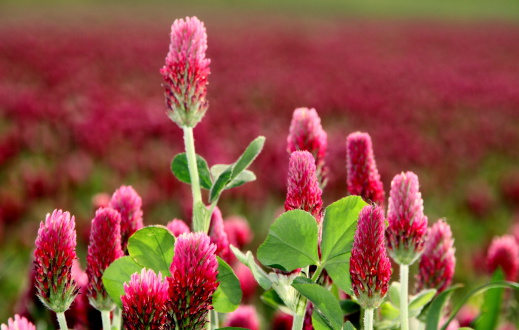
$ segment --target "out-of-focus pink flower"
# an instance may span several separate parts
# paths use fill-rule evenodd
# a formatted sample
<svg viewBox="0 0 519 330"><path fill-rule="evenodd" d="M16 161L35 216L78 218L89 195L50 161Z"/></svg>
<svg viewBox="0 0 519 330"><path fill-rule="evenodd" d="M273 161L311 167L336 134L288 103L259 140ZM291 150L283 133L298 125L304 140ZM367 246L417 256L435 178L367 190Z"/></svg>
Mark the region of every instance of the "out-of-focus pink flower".
<svg viewBox="0 0 519 330"><path fill-rule="evenodd" d="M240 216L232 216L225 219L223 223L225 232L226 232L228 237L229 243L241 249L251 242L253 237L253 233L249 225L248 221L244 218Z"/></svg>
<svg viewBox="0 0 519 330"><path fill-rule="evenodd" d="M315 159L318 180L323 188L326 184L326 175L327 169L325 165L325 158L327 146L327 134L323 129L321 125L321 121L315 109L302 108L298 108L294 110L287 140L287 150L290 155L295 151L309 151Z"/></svg>
<svg viewBox="0 0 519 330"><path fill-rule="evenodd" d="M252 299L255 293L258 284L255 279L250 269L246 266L240 262L236 262L234 266L234 271L240 282L240 286L242 291L242 301L247 302Z"/></svg>
<svg viewBox="0 0 519 330"><path fill-rule="evenodd" d="M512 227L511 229L511 233L512 235L515 239L518 244L519 244L519 223L515 223Z"/></svg>
<svg viewBox="0 0 519 330"><path fill-rule="evenodd" d="M205 325L207 313L211 308L212 296L218 286L217 277L216 279L218 265L216 257L216 245L211 243L209 236L202 232L183 234L178 237L175 244L173 261L170 268L172 277L168 277L169 289L169 311L174 314L177 324L180 329L200 329Z"/></svg>
<svg viewBox="0 0 519 330"><path fill-rule="evenodd" d="M460 328L461 327L471 327L473 322L478 317L479 313L479 309L472 305L464 305L458 312L456 317L459 323Z"/></svg>
<svg viewBox="0 0 519 330"><path fill-rule="evenodd" d="M138 230L143 227L143 220L142 218L143 214L141 209L142 205L142 199L131 186L122 186L114 192L108 206L119 212L121 216L121 249L126 252L129 237Z"/></svg>
<svg viewBox="0 0 519 330"><path fill-rule="evenodd" d="M110 311L115 307L114 303L105 290L102 280L103 273L113 261L123 256L124 253L121 247L121 240L120 227L121 218L120 214L115 210L111 208L102 208L97 210L91 226L90 241L88 248L87 261L87 274L89 279L88 288L88 295L90 303L97 309L103 311Z"/></svg>
<svg viewBox="0 0 519 330"><path fill-rule="evenodd" d="M503 270L506 280L511 281L516 281L519 273L519 246L514 237L510 235L506 235L494 238L488 250L487 259L487 264L488 270L492 273L500 267Z"/></svg>
<svg viewBox="0 0 519 330"><path fill-rule="evenodd" d="M13 318L9 318L7 324L3 324L0 326L0 330L36 330L36 327L24 317L20 317L17 313Z"/></svg>
<svg viewBox="0 0 519 330"><path fill-rule="evenodd" d="M180 19L175 20L171 28L171 42L165 65L160 71L165 81L163 85L165 89L166 103L168 107L168 117L181 127L194 127L201 120L208 108L208 102L206 99L210 60L205 58L205 54L207 47L207 38L205 26L197 17L186 17L186 20Z"/></svg>
<svg viewBox="0 0 519 330"><path fill-rule="evenodd" d="M391 184L388 213L388 227L386 230L386 239L389 253L393 259L400 264L409 265L416 261L423 251L427 230L427 218L423 212L423 202L419 188L419 184L418 177L412 172L406 172L395 176Z"/></svg>
<svg viewBox="0 0 519 330"><path fill-rule="evenodd" d="M360 305L364 308L377 308L380 304L387 293L389 281L392 273L390 260L386 253L384 238L384 217L383 212L378 206L372 205L368 205L363 208L359 215L358 226L355 234L353 246L350 259L350 275L353 292L357 298Z"/></svg>
<svg viewBox="0 0 519 330"><path fill-rule="evenodd" d="M505 323L499 326L498 330L517 330L517 328L513 323L509 322L505 322Z"/></svg>
<svg viewBox="0 0 519 330"><path fill-rule="evenodd" d="M124 289L125 293L121 298L123 307L122 311L123 323L126 329L134 330L143 329L157 330L166 328L168 324L168 317L167 302L169 298L168 293L168 282L163 280L160 271L158 275L152 270L143 269L140 274L136 273L133 274L129 283L124 283Z"/></svg>
<svg viewBox="0 0 519 330"><path fill-rule="evenodd" d="M373 202L379 205L383 205L385 195L382 183L377 168L373 151L371 138L368 133L354 132L347 137L346 147L347 151L347 181L348 193L351 195L357 195L362 197L368 203Z"/></svg>
<svg viewBox="0 0 519 330"><path fill-rule="evenodd" d="M96 193L92 198L92 205L94 209L94 210L98 210L100 208L108 207L110 203L111 197L108 193Z"/></svg>
<svg viewBox="0 0 519 330"><path fill-rule="evenodd" d="M260 330L260 323L258 317L257 312L255 307L251 305L240 305L235 311L227 315L227 317L223 325L225 327L239 327L252 330Z"/></svg>
<svg viewBox="0 0 519 330"><path fill-rule="evenodd" d="M455 319L453 319L449 324L446 329L447 330L457 330L461 327L460 326L459 322ZM443 327L445 324L448 318L445 315L440 321L440 325Z"/></svg>
<svg viewBox="0 0 519 330"><path fill-rule="evenodd" d="M293 320L293 316L289 314L279 311L277 311L273 318L271 330L290 330L292 327Z"/></svg>
<svg viewBox="0 0 519 330"><path fill-rule="evenodd" d="M216 255L218 256L228 263L231 261L231 251L229 245L229 241L226 233L224 229L223 220L221 212L219 208L215 207L212 214L211 218L211 222L209 232L211 243L215 244L217 248L216 251Z"/></svg>
<svg viewBox="0 0 519 330"><path fill-rule="evenodd" d="M68 212L64 212L60 210L54 210L52 214L47 214L45 222L41 222L38 232L38 236L35 242L36 248L34 252L35 278L37 295L45 306L56 313L61 313L67 310L77 294L78 289L72 275L72 265L74 260L77 259L76 252L76 243L75 220Z"/></svg>
<svg viewBox="0 0 519 330"><path fill-rule="evenodd" d="M190 229L184 221L179 219L173 219L173 220L169 222L166 226L169 231L176 237L184 233L189 233Z"/></svg>
<svg viewBox="0 0 519 330"><path fill-rule="evenodd" d="M429 289L434 288L439 293L446 289L450 284L454 275L455 265L455 256L454 241L452 237L452 233L449 225L445 221L441 220L433 225L428 231L427 240L424 246L424 250L419 263L419 270L416 276L416 293L426 288Z"/></svg>

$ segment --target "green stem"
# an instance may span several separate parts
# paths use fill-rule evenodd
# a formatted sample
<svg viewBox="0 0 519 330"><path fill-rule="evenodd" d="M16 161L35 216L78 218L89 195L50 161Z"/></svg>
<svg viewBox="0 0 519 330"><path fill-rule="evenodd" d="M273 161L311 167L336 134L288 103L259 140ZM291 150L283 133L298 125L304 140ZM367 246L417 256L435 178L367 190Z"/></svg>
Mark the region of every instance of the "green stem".
<svg viewBox="0 0 519 330"><path fill-rule="evenodd" d="M400 306L401 326L401 330L409 330L408 309L408 287L409 267L408 265L400 264Z"/></svg>
<svg viewBox="0 0 519 330"><path fill-rule="evenodd" d="M323 269L323 266L319 264L316 269L311 279L312 279L313 282L316 282L321 274Z"/></svg>
<svg viewBox="0 0 519 330"><path fill-rule="evenodd" d="M61 330L68 330L68 328L64 312L60 313L56 313L60 329Z"/></svg>
<svg viewBox="0 0 519 330"><path fill-rule="evenodd" d="M298 312L293 318L292 330L302 330L303 328L305 315L306 307L301 314L301 312Z"/></svg>
<svg viewBox="0 0 519 330"><path fill-rule="evenodd" d="M217 312L213 309L214 310L210 310L208 314L208 321L207 326L209 330L218 329L219 327L219 323L218 312Z"/></svg>
<svg viewBox="0 0 519 330"><path fill-rule="evenodd" d="M110 318L110 311L104 310L106 311L101 311L102 320L103 330L109 330L111 329Z"/></svg>
<svg viewBox="0 0 519 330"><path fill-rule="evenodd" d="M374 309L369 309L369 308L364 310L364 330L373 330L373 321Z"/></svg>
<svg viewBox="0 0 519 330"><path fill-rule="evenodd" d="M196 232L201 231L205 231L205 225L206 219L202 218L201 219L197 213L197 206L202 200L201 192L200 188L195 149L193 131L193 127L183 127L184 135L184 141L187 160L191 183L192 192L193 200L193 230Z"/></svg>
<svg viewBox="0 0 519 330"><path fill-rule="evenodd" d="M115 307L114 311L113 312L112 326L116 328L117 329L121 329L122 314L122 310L118 307Z"/></svg>

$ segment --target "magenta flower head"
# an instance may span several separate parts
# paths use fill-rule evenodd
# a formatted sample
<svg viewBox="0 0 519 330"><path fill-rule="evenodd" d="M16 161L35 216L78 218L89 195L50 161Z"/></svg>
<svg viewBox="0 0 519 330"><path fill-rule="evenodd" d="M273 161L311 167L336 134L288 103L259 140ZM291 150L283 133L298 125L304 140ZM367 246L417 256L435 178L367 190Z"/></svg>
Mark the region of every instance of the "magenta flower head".
<svg viewBox="0 0 519 330"><path fill-rule="evenodd" d="M166 226L169 231L176 237L184 233L189 233L190 229L185 222L179 219L173 219L173 220L169 222Z"/></svg>
<svg viewBox="0 0 519 330"><path fill-rule="evenodd" d="M507 281L516 281L519 273L519 246L512 235L506 235L494 238L488 250L487 259L487 264L489 271L492 272L496 271L500 266L504 274Z"/></svg>
<svg viewBox="0 0 519 330"><path fill-rule="evenodd" d="M388 227L386 230L386 239L390 256L399 264L409 265L416 261L423 251L427 230L427 218L423 212L423 202L419 188L418 176L411 172L406 172L395 176L391 184L388 211Z"/></svg>
<svg viewBox="0 0 519 330"><path fill-rule="evenodd" d="M419 292L426 288L429 289L436 289L438 294L446 289L451 283L454 273L456 259L455 256L454 241L452 237L452 233L449 225L444 220L440 220L433 225L428 231L427 240L425 243L424 250L419 263L419 270L416 276L416 292Z"/></svg>
<svg viewBox="0 0 519 330"><path fill-rule="evenodd" d="M113 209L109 208L102 208L97 210L91 226L90 241L88 248L87 260L88 290L88 297L91 305L98 310L105 311L110 311L116 306L107 293L102 282L102 277L104 272L113 261L124 255L121 245L120 223L122 218L119 213Z"/></svg>
<svg viewBox="0 0 519 330"><path fill-rule="evenodd" d="M54 210L52 214L47 214L45 222L41 222L38 232L38 236L35 242L36 248L34 252L35 278L35 284L37 291L37 295L43 304L51 310L57 313L63 313L69 308L79 290L75 282L72 277L72 266L75 259L77 259L76 252L76 241L75 220L68 212L64 212L60 210Z"/></svg>
<svg viewBox="0 0 519 330"><path fill-rule="evenodd" d="M125 293L121 298L123 307L122 314L125 329L133 330L142 329L148 329L152 330L157 329L168 329L168 317L167 302L169 298L168 291L168 282L163 280L160 271L158 275L152 270L142 269L141 273L134 273L131 277L130 282L124 284L124 289Z"/></svg>
<svg viewBox="0 0 519 330"><path fill-rule="evenodd" d="M138 230L143 227L143 220L142 218L143 214L141 209L142 205L142 199L131 186L122 186L115 191L108 206L119 212L121 219L121 246L123 251L126 251L129 237Z"/></svg>
<svg viewBox="0 0 519 330"><path fill-rule="evenodd" d="M253 237L253 233L249 225L248 221L244 218L240 216L232 216L225 219L224 224L223 222L225 233L226 231L229 241L229 243L239 248L239 249L243 249L246 245L250 243Z"/></svg>
<svg viewBox="0 0 519 330"><path fill-rule="evenodd" d="M218 256L227 262L230 262L231 250L230 252L229 241L227 235L224 229L223 220L221 212L219 208L215 206L211 217L210 232L209 234L211 242L216 245L216 255Z"/></svg>
<svg viewBox="0 0 519 330"><path fill-rule="evenodd" d="M388 290L388 286L392 272L391 267L391 263L387 255L384 239L384 214L380 207L373 205L368 205L363 208L359 215L358 224L354 239L350 260L350 275L353 292L362 307L372 309L377 308L383 300Z"/></svg>
<svg viewBox="0 0 519 330"><path fill-rule="evenodd" d="M194 127L201 120L208 108L208 102L206 99L210 60L205 58L205 54L207 47L207 38L205 26L197 17L186 17L186 20L180 19L175 20L171 29L171 44L165 62L165 66L160 70L165 82L163 86L165 89L166 103L168 108L168 117L181 127Z"/></svg>
<svg viewBox="0 0 519 330"><path fill-rule="evenodd" d="M203 232L183 234L178 237L175 244L173 261L170 268L172 277L168 278L169 286L170 305L169 310L173 314L179 329L200 329L205 325L207 313L212 307L212 296L218 286L217 277L217 273L218 265L216 257L216 245L211 243L209 237Z"/></svg>
<svg viewBox="0 0 519 330"><path fill-rule="evenodd" d="M362 197L368 203L372 202L380 205L384 204L385 195L382 183L377 169L373 151L371 138L368 133L354 132L347 137L347 181L348 193L351 195L357 195Z"/></svg>
<svg viewBox="0 0 519 330"><path fill-rule="evenodd" d="M309 151L315 159L317 175L322 187L326 184L326 178L325 157L327 146L327 134L323 129L321 125L321 121L315 109L302 108L298 108L294 110L287 140L287 151L291 154L295 151Z"/></svg>
<svg viewBox="0 0 519 330"><path fill-rule="evenodd" d="M317 179L315 162L313 156L307 151L295 151L290 156L288 173L287 188L287 193L285 203L285 211L300 209L309 212L315 217L317 222L321 223L323 207L322 195L322 191L319 187Z"/></svg>
<svg viewBox="0 0 519 330"><path fill-rule="evenodd" d="M7 324L3 324L0 326L0 330L36 330L36 327L24 317L20 317L17 313L14 318L9 318Z"/></svg>
<svg viewBox="0 0 519 330"><path fill-rule="evenodd" d="M251 305L240 305L235 311L227 315L227 318L224 323L223 327L235 327L248 329L253 330L260 330L260 325L257 313L255 307Z"/></svg>

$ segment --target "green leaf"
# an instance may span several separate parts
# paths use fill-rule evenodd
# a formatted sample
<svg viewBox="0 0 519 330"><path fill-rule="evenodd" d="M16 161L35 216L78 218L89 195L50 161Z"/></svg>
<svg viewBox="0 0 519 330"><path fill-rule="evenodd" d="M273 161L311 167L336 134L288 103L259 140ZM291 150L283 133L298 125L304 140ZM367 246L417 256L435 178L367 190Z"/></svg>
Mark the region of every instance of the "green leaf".
<svg viewBox="0 0 519 330"><path fill-rule="evenodd" d="M339 303L327 289L313 282L309 279L305 277L296 277L291 285L299 292L314 304L314 311L319 313L321 319L317 322L324 322L330 329L339 330L342 328L343 320L342 312Z"/></svg>
<svg viewBox="0 0 519 330"><path fill-rule="evenodd" d="M432 302L429 308L426 319L426 330L437 330L439 325L442 310L445 304L450 297L454 292L456 290L463 286L459 284L450 287L445 290L438 295Z"/></svg>
<svg viewBox="0 0 519 330"><path fill-rule="evenodd" d="M135 262L132 258L128 256L124 256L114 261L104 272L102 280L104 286L106 290L109 295L119 308L122 308L121 296L125 294L123 284L130 281L131 275L137 272L140 273L143 267Z"/></svg>
<svg viewBox="0 0 519 330"><path fill-rule="evenodd" d="M237 248L232 245L230 245L231 250L235 255L237 259L250 269L257 283L265 290L271 289L272 282L268 276L262 268L258 265L257 265L251 252L249 250L245 255Z"/></svg>
<svg viewBox="0 0 519 330"><path fill-rule="evenodd" d="M265 241L258 249L257 255L260 262L264 265L280 269L284 271L291 271L298 268L317 264L318 260L318 252L317 248L318 242L318 227L315 219L310 213L300 210L292 210L282 214L271 226L267 237Z"/></svg>
<svg viewBox="0 0 519 330"><path fill-rule="evenodd" d="M390 302L395 306L399 308L400 308L400 283L395 281L393 282L392 282L388 291L388 297Z"/></svg>
<svg viewBox="0 0 519 330"><path fill-rule="evenodd" d="M497 288L489 289L486 291L484 301L481 307L481 313L475 324L475 330L484 329L495 329L498 321L501 308L501 305L504 288L499 287ZM499 282L505 279L503 271L499 267L493 274L491 279L491 283Z"/></svg>
<svg viewBox="0 0 519 330"><path fill-rule="evenodd" d="M259 136L249 144L249 145L238 159L233 166L233 172L231 178L233 180L237 178L239 174L243 172L254 160L258 156L262 149L264 145L265 141L265 137Z"/></svg>
<svg viewBox="0 0 519 330"><path fill-rule="evenodd" d="M360 305L354 301L346 299L347 300L341 300L340 303L341 309L344 315L347 315L355 313L359 311L360 309Z"/></svg>
<svg viewBox="0 0 519 330"><path fill-rule="evenodd" d="M329 323L328 323L324 317L318 310L314 309L312 313L312 326L314 330L333 330L333 329Z"/></svg>
<svg viewBox="0 0 519 330"><path fill-rule="evenodd" d="M425 306L433 299L437 291L436 289L428 289L420 292L412 298L409 304L408 311L409 309L409 318L414 317L418 315L424 307Z"/></svg>
<svg viewBox="0 0 519 330"><path fill-rule="evenodd" d="M400 309L394 306L391 302L387 301L382 304L380 308L381 310L381 315L382 315L384 319L392 320L396 320L399 318L400 314Z"/></svg>
<svg viewBox="0 0 519 330"><path fill-rule="evenodd" d="M231 181L231 177L233 173L233 168L234 167L230 166L221 173L219 175L210 189L209 198L209 202L211 203L218 199L221 193L225 188L227 184Z"/></svg>
<svg viewBox="0 0 519 330"><path fill-rule="evenodd" d="M178 153L174 158L171 163L171 169L174 175L182 182L189 184L191 184L191 180L189 170L186 153ZM200 186L203 188L208 190L211 189L212 182L207 162L204 158L197 154L196 157Z"/></svg>
<svg viewBox="0 0 519 330"><path fill-rule="evenodd" d="M163 276L172 276L169 269L173 259L175 239L169 230L161 226L149 226L141 229L136 232L129 238L128 245L128 251L133 260L140 265L149 269L153 269L156 273L161 272Z"/></svg>
<svg viewBox="0 0 519 330"><path fill-rule="evenodd" d="M348 322L344 323L343 328L343 330L356 330L356 329L350 321L346 321Z"/></svg>
<svg viewBox="0 0 519 330"><path fill-rule="evenodd" d="M349 260L339 263L328 263L325 268L327 272L330 277L339 288L345 292L350 295L352 294L351 284L351 280L349 274L349 264L350 266L349 259L352 253L348 253L348 254L344 256L344 260ZM349 275L345 276L346 272Z"/></svg>
<svg viewBox="0 0 519 330"><path fill-rule="evenodd" d="M239 280L238 279L229 265L219 257L217 257L218 263L218 271L217 280L219 281L219 285L213 296L213 306L216 311L222 313L229 313L235 310L238 306L242 298L242 293Z"/></svg>
<svg viewBox="0 0 519 330"><path fill-rule="evenodd" d="M256 180L256 176L253 172L248 170L245 170L241 173L234 179L228 183L224 190L234 188L242 185L249 182ZM216 164L211 167L211 174L215 179L222 173L226 170L233 165L223 164Z"/></svg>
<svg viewBox="0 0 519 330"><path fill-rule="evenodd" d="M265 291L260 297L260 299L267 305L275 309L275 310L279 310L287 314L291 314L292 312L285 304L278 294L274 289L272 289Z"/></svg>

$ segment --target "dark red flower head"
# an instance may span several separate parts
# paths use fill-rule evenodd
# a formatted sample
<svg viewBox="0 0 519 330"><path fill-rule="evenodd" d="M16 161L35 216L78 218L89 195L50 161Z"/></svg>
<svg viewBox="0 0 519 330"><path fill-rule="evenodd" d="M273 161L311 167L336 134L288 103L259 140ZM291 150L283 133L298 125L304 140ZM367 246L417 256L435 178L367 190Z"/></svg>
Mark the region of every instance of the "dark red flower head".
<svg viewBox="0 0 519 330"><path fill-rule="evenodd" d="M129 237L138 230L143 227L143 220L142 218L143 214L141 209L142 205L142 199L131 186L122 186L115 191L108 206L119 212L121 219L121 249L126 252Z"/></svg>
<svg viewBox="0 0 519 330"><path fill-rule="evenodd" d="M519 273L519 246L512 235L505 235L503 236L494 238L488 250L487 259L487 265L490 272L494 272L500 266L503 271L507 281L516 281Z"/></svg>
<svg viewBox="0 0 519 330"><path fill-rule="evenodd" d="M169 231L176 237L184 233L189 233L190 229L185 222L179 219L173 219L173 220L169 222L166 226Z"/></svg>

